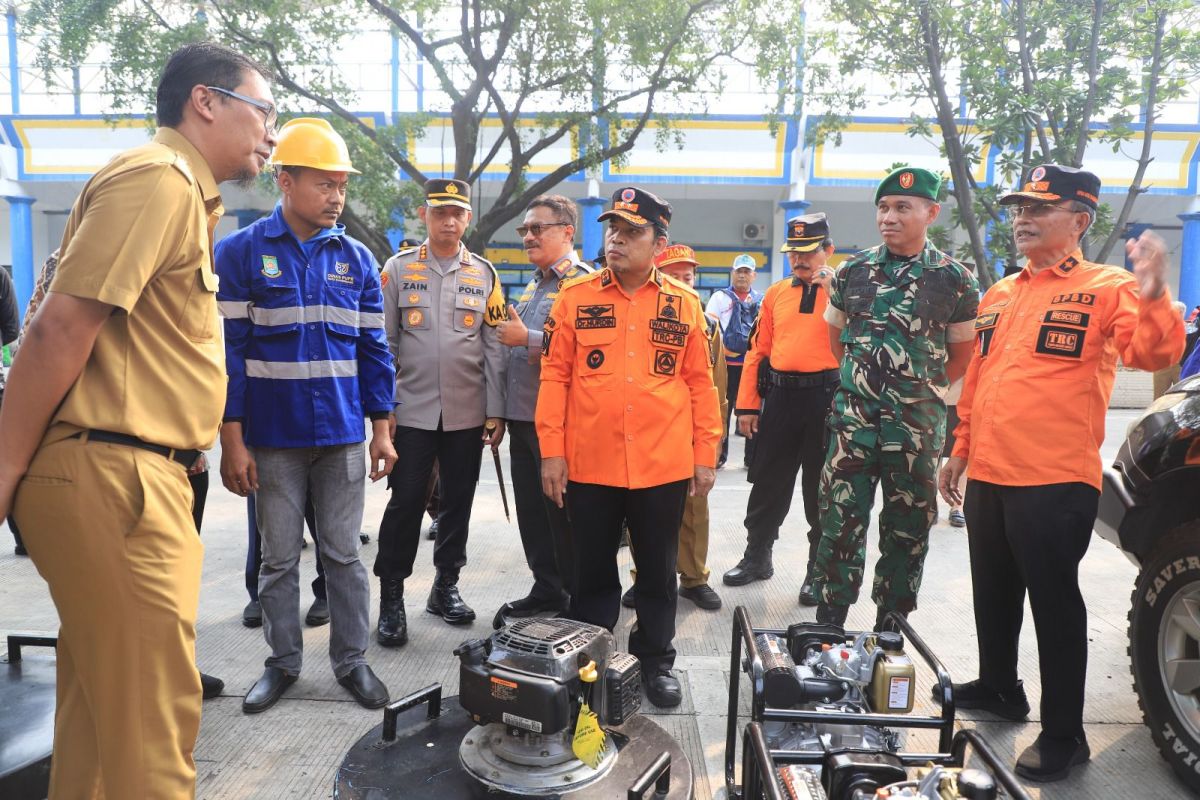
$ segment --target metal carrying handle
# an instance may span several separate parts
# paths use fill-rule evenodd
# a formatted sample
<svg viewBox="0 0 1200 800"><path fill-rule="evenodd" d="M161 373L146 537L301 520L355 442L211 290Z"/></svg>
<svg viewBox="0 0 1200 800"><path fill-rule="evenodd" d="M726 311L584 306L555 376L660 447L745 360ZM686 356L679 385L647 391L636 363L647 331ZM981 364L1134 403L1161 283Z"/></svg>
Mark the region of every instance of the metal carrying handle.
<svg viewBox="0 0 1200 800"><path fill-rule="evenodd" d="M397 722L400 714L424 702L428 701L427 719L432 720L438 718L441 712L441 700L442 688L440 683L434 683L405 697L388 704L384 709L384 718L382 730L382 742L395 742L397 735Z"/></svg>
<svg viewBox="0 0 1200 800"><path fill-rule="evenodd" d="M757 722L750 722L746 727L743 734L743 775L742 796L748 800L786 800L774 776L774 766L761 724Z"/></svg>
<svg viewBox="0 0 1200 800"><path fill-rule="evenodd" d="M56 648L58 637L54 636L29 634L11 634L7 638L8 662L12 663L20 661L22 657L21 650L22 646L31 646Z"/></svg>
<svg viewBox="0 0 1200 800"><path fill-rule="evenodd" d="M653 783L654 786L654 797L665 797L670 790L671 764L671 759L669 751L663 751L656 759L637 779L627 791L627 800L643 800L646 792Z"/></svg>
<svg viewBox="0 0 1200 800"><path fill-rule="evenodd" d="M1032 799L1003 760L999 758L976 729L962 729L955 734L951 748L952 754L957 766L966 767L966 752L969 745L989 768L993 776L1012 800L1030 800Z"/></svg>

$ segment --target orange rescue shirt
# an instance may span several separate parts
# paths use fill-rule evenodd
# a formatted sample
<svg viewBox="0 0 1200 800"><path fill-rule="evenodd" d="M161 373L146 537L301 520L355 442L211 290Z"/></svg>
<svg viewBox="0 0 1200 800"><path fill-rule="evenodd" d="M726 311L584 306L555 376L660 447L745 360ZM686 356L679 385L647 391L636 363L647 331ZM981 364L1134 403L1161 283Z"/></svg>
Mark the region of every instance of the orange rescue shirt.
<svg viewBox="0 0 1200 800"><path fill-rule="evenodd" d="M653 269L648 283L628 295L609 269L565 283L545 323L540 386L535 421L542 458L565 457L571 481L639 489L691 478L697 465L715 467L722 426L711 368L706 321L697 295L687 286Z"/></svg>
<svg viewBox="0 0 1200 800"><path fill-rule="evenodd" d="M830 350L828 328L823 316L830 300L827 291L817 284L806 284L795 278L788 278L777 282L768 288L752 331L735 408L737 412L755 413L761 409L762 400L757 387L758 368L763 358L768 358L773 369L788 372L816 372L839 368L839 363Z"/></svg>
<svg viewBox="0 0 1200 800"><path fill-rule="evenodd" d="M1153 372L1178 362L1186 341L1181 315L1173 308L1168 291L1155 300L1140 300L1136 279L1122 268L1089 263L1078 249L1055 266L1033 274L1028 268L993 285L981 301L975 325L976 343L957 408L960 418L953 455L969 458L969 478L1003 485L1026 486L1080 481L1101 489L1102 466L1099 454L1118 356L1126 366Z"/></svg>

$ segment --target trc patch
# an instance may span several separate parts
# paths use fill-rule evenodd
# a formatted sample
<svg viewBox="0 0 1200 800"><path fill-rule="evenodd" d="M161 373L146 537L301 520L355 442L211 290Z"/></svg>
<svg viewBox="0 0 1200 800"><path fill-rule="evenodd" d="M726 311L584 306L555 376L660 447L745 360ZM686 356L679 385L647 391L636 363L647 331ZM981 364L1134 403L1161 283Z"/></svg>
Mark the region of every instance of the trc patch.
<svg viewBox="0 0 1200 800"><path fill-rule="evenodd" d="M1051 305L1072 304L1091 306L1095 306L1096 295L1092 293L1077 292L1055 295L1051 300Z"/></svg>
<svg viewBox="0 0 1200 800"><path fill-rule="evenodd" d="M1044 325L1040 328L1035 349L1038 353L1079 359L1082 355L1085 339L1086 331L1077 329L1060 327L1049 325Z"/></svg>
<svg viewBox="0 0 1200 800"><path fill-rule="evenodd" d="M604 362L605 356L602 350L594 349L587 354L586 361L587 366L592 369L598 369Z"/></svg>
<svg viewBox="0 0 1200 800"><path fill-rule="evenodd" d="M1049 323L1055 323L1085 327L1089 326L1090 314L1077 311L1076 310L1049 310L1044 317L1044 322Z"/></svg>
<svg viewBox="0 0 1200 800"><path fill-rule="evenodd" d="M674 352L663 350L655 350L654 369L655 374L667 376L675 376L677 368L677 357Z"/></svg>
<svg viewBox="0 0 1200 800"><path fill-rule="evenodd" d="M686 339L684 334L658 330L651 330L651 340L653 343L667 345L675 347L685 347Z"/></svg>

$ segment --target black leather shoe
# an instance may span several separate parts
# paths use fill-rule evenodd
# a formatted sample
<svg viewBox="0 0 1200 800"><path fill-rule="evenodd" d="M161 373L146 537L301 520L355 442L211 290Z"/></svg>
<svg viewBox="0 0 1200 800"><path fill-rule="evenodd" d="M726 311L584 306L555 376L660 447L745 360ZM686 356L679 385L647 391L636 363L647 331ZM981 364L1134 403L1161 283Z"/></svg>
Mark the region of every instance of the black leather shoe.
<svg viewBox="0 0 1200 800"><path fill-rule="evenodd" d="M528 596L506 603L507 609L504 616L515 618L522 618L534 616L540 613L550 613L561 614L566 610L568 602L564 596L557 600L550 600L529 595Z"/></svg>
<svg viewBox="0 0 1200 800"><path fill-rule="evenodd" d="M338 683L347 689L361 706L370 709L375 709L386 705L389 700L389 693L387 688L366 663L356 666L348 673L338 679Z"/></svg>
<svg viewBox="0 0 1200 800"><path fill-rule="evenodd" d="M636 584L632 584L629 588L622 596L621 601L622 606L632 609L636 607L635 598L635 590Z"/></svg>
<svg viewBox="0 0 1200 800"><path fill-rule="evenodd" d="M678 591L679 596L686 598L702 609L709 610L716 610L722 607L721 597L706 583L693 587L680 587Z"/></svg>
<svg viewBox="0 0 1200 800"><path fill-rule="evenodd" d="M819 603L816 612L816 622L830 624L835 624L844 627L849 608L848 606L840 606L828 605L824 603Z"/></svg>
<svg viewBox="0 0 1200 800"><path fill-rule="evenodd" d="M205 701L219 696L224 688L225 684L222 680L213 676L200 672L200 676L202 687L202 697Z"/></svg>
<svg viewBox="0 0 1200 800"><path fill-rule="evenodd" d="M1061 780L1068 776L1073 766L1087 762L1090 758L1090 749L1085 736L1069 737L1052 737L1041 732L1032 745L1025 749L1017 760L1015 767L1016 774L1028 780L1038 782L1051 782Z"/></svg>
<svg viewBox="0 0 1200 800"><path fill-rule="evenodd" d="M306 615L305 620L306 625L313 627L323 626L329 623L330 617L328 602L326 598L316 597Z"/></svg>
<svg viewBox="0 0 1200 800"><path fill-rule="evenodd" d="M379 617L377 627L377 642L384 647L401 647L407 642L407 622L403 599L403 581L394 579L381 579L381 591Z"/></svg>
<svg viewBox="0 0 1200 800"><path fill-rule="evenodd" d="M815 596L813 584L811 579L806 578L800 589L798 600L800 605L805 606L815 606L819 604L819 599Z"/></svg>
<svg viewBox="0 0 1200 800"><path fill-rule="evenodd" d="M260 602L256 600L250 600L244 609L242 616L242 622L245 627L252 628L257 628L262 626L262 610Z"/></svg>
<svg viewBox="0 0 1200 800"><path fill-rule="evenodd" d="M14 555L26 557L28 556L28 551L22 543L17 543L14 547Z"/></svg>
<svg viewBox="0 0 1200 800"><path fill-rule="evenodd" d="M732 586L745 585L757 580L766 580L772 577L774 573L772 561L769 553L763 558L756 558L749 554L744 556L735 567L725 573L722 578L724 584Z"/></svg>
<svg viewBox="0 0 1200 800"><path fill-rule="evenodd" d="M988 711L1011 721L1023 721L1027 719L1030 708L1021 680L1014 687L1001 691L985 686L979 679L965 683L956 683L952 685L952 696L957 709L976 709ZM933 700L941 705L942 699L939 686L935 684L932 688Z"/></svg>
<svg viewBox="0 0 1200 800"><path fill-rule="evenodd" d="M434 518L431 523L427 533L427 540L436 540L439 528L439 523L437 518Z"/></svg>
<svg viewBox="0 0 1200 800"><path fill-rule="evenodd" d="M668 671L664 670L648 676L643 675L644 688L647 699L654 705L660 708L672 708L680 705L682 698L682 691L679 681Z"/></svg>
<svg viewBox="0 0 1200 800"><path fill-rule="evenodd" d="M242 709L244 713L251 714L263 712L273 706L290 686L296 682L298 675L288 675L283 669L275 667L267 667L263 674L251 688L243 700Z"/></svg>
<svg viewBox="0 0 1200 800"><path fill-rule="evenodd" d="M475 612L462 599L455 578L447 576L438 576L431 590L426 607L427 612L441 616L448 623L454 625L468 624L475 619Z"/></svg>

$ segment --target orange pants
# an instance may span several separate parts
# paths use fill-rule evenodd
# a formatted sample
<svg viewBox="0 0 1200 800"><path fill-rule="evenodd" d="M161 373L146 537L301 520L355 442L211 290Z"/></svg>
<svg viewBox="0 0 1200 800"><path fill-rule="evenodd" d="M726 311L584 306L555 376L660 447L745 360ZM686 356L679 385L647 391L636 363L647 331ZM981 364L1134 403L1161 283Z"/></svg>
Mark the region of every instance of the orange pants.
<svg viewBox="0 0 1200 800"><path fill-rule="evenodd" d="M49 800L149 798L168 800L195 797L193 750L200 723L201 687L194 659L195 632L203 549L191 516L192 496L184 467L157 454L121 445L65 440L41 448L18 488L13 508L32 560L48 584L61 621L57 658L57 705Z"/></svg>

